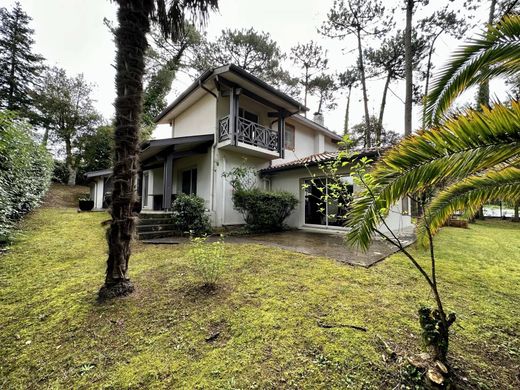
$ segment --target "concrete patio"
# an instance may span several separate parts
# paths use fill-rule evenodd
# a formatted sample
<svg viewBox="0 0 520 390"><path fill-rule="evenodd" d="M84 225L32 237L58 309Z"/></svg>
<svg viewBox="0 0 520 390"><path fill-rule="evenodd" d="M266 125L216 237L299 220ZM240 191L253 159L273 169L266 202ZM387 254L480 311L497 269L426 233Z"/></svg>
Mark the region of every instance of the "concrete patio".
<svg viewBox="0 0 520 390"><path fill-rule="evenodd" d="M373 241L370 247L366 253L351 247L347 246L344 240L344 233L336 232L320 232L309 230L292 230L283 232L256 234L237 236L229 236L225 237L225 242L232 243L257 244L278 247L287 250L315 256L327 257L347 264L359 266L368 267L384 259L397 251L397 248L379 239ZM141 241L146 244L183 244L188 242L188 238L174 237L167 237ZM416 239L412 231L403 231L399 238L404 246L410 245Z"/></svg>

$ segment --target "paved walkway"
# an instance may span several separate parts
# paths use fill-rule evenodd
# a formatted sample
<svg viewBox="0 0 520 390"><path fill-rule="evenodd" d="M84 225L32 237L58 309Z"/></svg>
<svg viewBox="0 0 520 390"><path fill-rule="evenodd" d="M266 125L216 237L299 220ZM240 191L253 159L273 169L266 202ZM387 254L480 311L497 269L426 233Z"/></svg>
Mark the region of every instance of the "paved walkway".
<svg viewBox="0 0 520 390"><path fill-rule="evenodd" d="M368 267L384 259L397 251L395 247L379 239L375 240L366 253L346 245L344 241L344 234L340 233L319 232L303 230L293 230L284 232L247 235L243 236L229 236L225 238L225 242L236 243L252 243L283 248L287 250L317 256L328 257L348 264ZM180 244L188 242L186 238L172 237L149 240L144 240L143 243L150 244ZM405 246L411 244L415 238L412 231L404 231L400 238Z"/></svg>

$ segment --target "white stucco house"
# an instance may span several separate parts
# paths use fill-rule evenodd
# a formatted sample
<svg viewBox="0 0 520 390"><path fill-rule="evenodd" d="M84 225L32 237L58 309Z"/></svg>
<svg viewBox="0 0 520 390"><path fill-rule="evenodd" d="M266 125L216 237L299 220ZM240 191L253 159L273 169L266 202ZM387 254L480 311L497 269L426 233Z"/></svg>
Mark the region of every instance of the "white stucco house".
<svg viewBox="0 0 520 390"><path fill-rule="evenodd" d="M305 182L309 180L312 172L319 174L318 164L336 157L340 136L323 126L323 122L319 116L314 121L302 116L308 109L300 103L237 66L225 65L205 72L156 118L156 124L167 124L171 130L171 137L164 139L155 139L142 144L141 158L142 178L140 188L143 212L168 211L176 194L182 193L195 194L204 199L213 225L217 227L244 223L242 216L233 207L231 186L222 174L235 167L246 164L256 169L262 186L267 189L289 191L299 199L299 204L287 221L288 226L296 228L341 229L340 222L328 217L318 210L316 198L312 196L313 186L304 189ZM102 195L110 178L106 170L86 174L92 182L92 193L97 209L102 207ZM401 210L408 207L406 203L394 205L387 222L393 230L411 227L411 218ZM345 171L345 180L351 181L349 174ZM367 155L375 155L375 151L365 151ZM332 214L338 210L328 210L327 214Z"/></svg>

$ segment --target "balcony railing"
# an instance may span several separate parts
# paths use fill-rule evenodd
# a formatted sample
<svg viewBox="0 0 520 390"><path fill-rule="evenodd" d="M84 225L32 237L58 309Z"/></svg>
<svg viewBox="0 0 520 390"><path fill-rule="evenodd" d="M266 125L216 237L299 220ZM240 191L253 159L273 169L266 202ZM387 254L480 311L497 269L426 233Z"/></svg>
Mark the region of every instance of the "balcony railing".
<svg viewBox="0 0 520 390"><path fill-rule="evenodd" d="M254 146L266 149L270 151L279 151L279 136L278 131L265 127L241 117L238 117L236 126L237 136L237 141ZM229 122L229 114L219 120L219 142L230 140L231 138Z"/></svg>

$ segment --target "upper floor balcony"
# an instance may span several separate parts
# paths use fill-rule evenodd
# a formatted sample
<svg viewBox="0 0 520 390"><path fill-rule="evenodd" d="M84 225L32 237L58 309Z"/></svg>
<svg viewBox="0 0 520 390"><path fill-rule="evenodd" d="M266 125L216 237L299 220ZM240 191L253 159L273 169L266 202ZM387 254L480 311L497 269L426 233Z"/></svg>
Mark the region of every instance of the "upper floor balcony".
<svg viewBox="0 0 520 390"><path fill-rule="evenodd" d="M244 153L270 159L275 159L280 157L281 145L281 133L279 129L275 130L261 125L255 122L239 116L233 116L227 115L219 119L218 124L218 137L219 147L226 149L232 149L239 150Z"/></svg>

